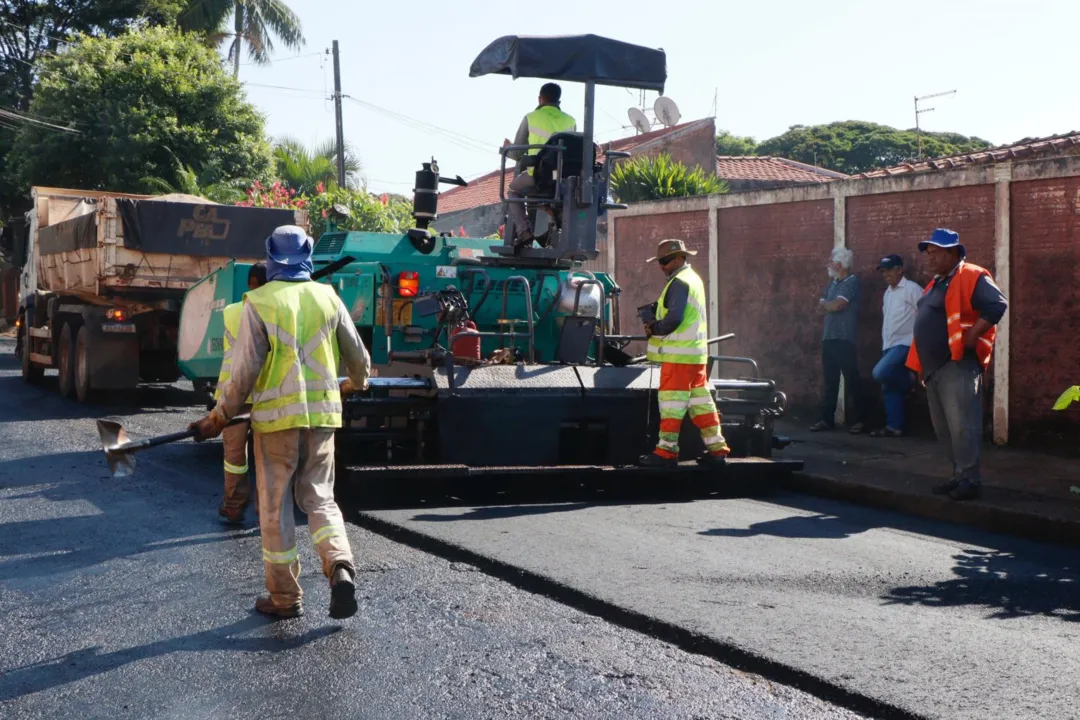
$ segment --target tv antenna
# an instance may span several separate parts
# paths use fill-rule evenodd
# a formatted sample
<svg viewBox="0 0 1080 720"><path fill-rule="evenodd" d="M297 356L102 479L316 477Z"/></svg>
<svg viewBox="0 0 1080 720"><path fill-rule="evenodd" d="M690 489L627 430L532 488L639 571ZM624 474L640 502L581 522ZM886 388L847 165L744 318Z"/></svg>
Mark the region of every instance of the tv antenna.
<svg viewBox="0 0 1080 720"><path fill-rule="evenodd" d="M934 108L919 108L920 101L924 101L933 98L956 94L957 90L943 92L914 98L915 109L916 129L918 145L918 159L922 160L922 151L921 132L919 120L920 114L934 110Z"/></svg>
<svg viewBox="0 0 1080 720"><path fill-rule="evenodd" d="M678 123L681 116L678 107L675 102L668 97L661 96L656 99L654 106L654 112L661 123L667 127L671 127Z"/></svg>

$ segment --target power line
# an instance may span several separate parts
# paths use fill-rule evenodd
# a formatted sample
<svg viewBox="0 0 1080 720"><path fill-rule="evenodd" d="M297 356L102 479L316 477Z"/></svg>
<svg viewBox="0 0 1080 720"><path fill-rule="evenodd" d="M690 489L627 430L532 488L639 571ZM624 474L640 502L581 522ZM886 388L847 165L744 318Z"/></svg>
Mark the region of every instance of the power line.
<svg viewBox="0 0 1080 720"><path fill-rule="evenodd" d="M40 120L30 116L21 114L16 111L0 108L0 117L15 121L20 121L74 134L83 134L79 130L72 128L63 126Z"/></svg>

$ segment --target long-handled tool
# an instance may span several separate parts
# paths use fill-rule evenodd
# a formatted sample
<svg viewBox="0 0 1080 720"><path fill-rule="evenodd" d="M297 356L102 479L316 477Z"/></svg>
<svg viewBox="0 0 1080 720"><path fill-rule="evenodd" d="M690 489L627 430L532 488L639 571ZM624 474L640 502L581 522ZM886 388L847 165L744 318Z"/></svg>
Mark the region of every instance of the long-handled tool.
<svg viewBox="0 0 1080 720"><path fill-rule="evenodd" d="M130 476L135 472L136 462L133 453L149 448L198 436L198 431L193 429L151 438L132 443L122 425L116 421L98 420L97 427L112 477L117 478ZM245 414L234 418L226 425L229 426L249 420L250 416Z"/></svg>

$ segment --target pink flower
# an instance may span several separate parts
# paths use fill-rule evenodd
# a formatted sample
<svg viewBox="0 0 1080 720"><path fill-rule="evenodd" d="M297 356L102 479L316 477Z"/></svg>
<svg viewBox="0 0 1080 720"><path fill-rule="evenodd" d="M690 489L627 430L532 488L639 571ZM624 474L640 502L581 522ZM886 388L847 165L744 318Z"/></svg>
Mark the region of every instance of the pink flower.
<svg viewBox="0 0 1080 720"><path fill-rule="evenodd" d="M316 190L318 194L321 194L325 192L325 187L324 183L320 181L321 182L318 182L316 186Z"/></svg>
<svg viewBox="0 0 1080 720"><path fill-rule="evenodd" d="M321 212L321 214L323 218L327 218L328 216L328 211L325 209L324 208Z"/></svg>
<svg viewBox="0 0 1080 720"><path fill-rule="evenodd" d="M380 197L380 200L383 206L386 206L388 203L388 194L383 193Z"/></svg>

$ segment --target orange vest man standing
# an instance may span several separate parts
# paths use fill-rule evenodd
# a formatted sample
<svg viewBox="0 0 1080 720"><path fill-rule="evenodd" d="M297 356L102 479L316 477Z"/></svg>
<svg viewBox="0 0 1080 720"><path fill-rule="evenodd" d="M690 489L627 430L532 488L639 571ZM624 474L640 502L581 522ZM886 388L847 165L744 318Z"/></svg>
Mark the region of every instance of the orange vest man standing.
<svg viewBox="0 0 1080 720"><path fill-rule="evenodd" d="M983 433L983 375L991 360L996 334L996 326L1007 310L1007 301L988 270L966 261L966 250L957 233L946 229L936 229L929 240L918 243L920 251L926 253L928 267L935 274L918 303L912 344L906 366L918 373L927 390L928 402L935 433L944 445L953 469L951 481L933 488L935 492L961 501L978 497L981 486L979 465Z"/></svg>

